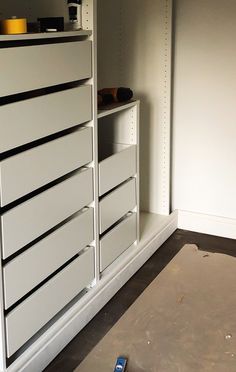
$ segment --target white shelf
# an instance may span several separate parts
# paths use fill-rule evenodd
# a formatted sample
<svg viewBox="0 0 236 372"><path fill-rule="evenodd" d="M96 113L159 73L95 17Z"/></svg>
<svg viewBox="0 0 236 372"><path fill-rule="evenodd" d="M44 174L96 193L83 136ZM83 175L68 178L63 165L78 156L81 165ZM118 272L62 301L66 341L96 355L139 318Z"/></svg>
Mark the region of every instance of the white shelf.
<svg viewBox="0 0 236 372"><path fill-rule="evenodd" d="M120 111L122 111L132 107L136 105L138 101L136 100L134 101L130 101L127 103L122 103L114 104L106 106L106 109L104 106L104 109L99 109L98 112L98 119L101 118L105 117L112 114L116 113Z"/></svg>
<svg viewBox="0 0 236 372"><path fill-rule="evenodd" d="M69 37L90 36L92 34L92 30L80 30L78 31L71 31L53 32L33 33L22 34L10 35L0 35L0 42L3 41L23 41L27 40L46 39L60 38Z"/></svg>

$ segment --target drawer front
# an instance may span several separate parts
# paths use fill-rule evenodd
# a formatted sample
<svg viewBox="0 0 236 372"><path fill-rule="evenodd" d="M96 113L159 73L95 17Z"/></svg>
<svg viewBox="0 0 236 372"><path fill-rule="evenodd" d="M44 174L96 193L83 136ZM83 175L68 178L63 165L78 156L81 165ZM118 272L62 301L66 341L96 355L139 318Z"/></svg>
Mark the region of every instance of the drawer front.
<svg viewBox="0 0 236 372"><path fill-rule="evenodd" d="M36 140L61 131L91 120L92 116L91 86L83 86L67 90L9 104L0 107L0 151L1 153Z"/></svg>
<svg viewBox="0 0 236 372"><path fill-rule="evenodd" d="M119 152L100 162L99 167L99 194L100 196L107 192L121 183L136 173L136 147L137 146L133 145L124 150Z"/></svg>
<svg viewBox="0 0 236 372"><path fill-rule="evenodd" d="M0 163L1 185L1 207L58 178L88 163L92 160L92 128L83 128L73 133L55 140L8 158Z"/></svg>
<svg viewBox="0 0 236 372"><path fill-rule="evenodd" d="M43 88L51 86L79 80L91 77L91 41L79 41L77 42L59 43L43 45L27 46L23 47L7 48L1 49L0 68L1 73L0 96L5 96Z"/></svg>
<svg viewBox="0 0 236 372"><path fill-rule="evenodd" d="M101 200L99 204L100 212L100 234L102 233L130 211L134 209L136 205L136 179L132 179L122 185L117 189L112 192Z"/></svg>
<svg viewBox="0 0 236 372"><path fill-rule="evenodd" d="M9 357L13 354L51 319L80 292L94 280L94 252L92 247L91 247L63 270L24 301L6 316L6 329L7 351L7 356Z"/></svg>
<svg viewBox="0 0 236 372"><path fill-rule="evenodd" d="M107 267L120 255L137 240L137 219L135 213L128 217L124 220L118 225L104 236L100 241L100 271L102 271Z"/></svg>
<svg viewBox="0 0 236 372"><path fill-rule="evenodd" d="M93 215L93 209L90 208L80 214L26 251L5 265L3 269L3 279L5 303L5 308L7 309L54 272L65 263L92 242L94 238Z"/></svg>
<svg viewBox="0 0 236 372"><path fill-rule="evenodd" d="M93 199L93 180L92 169L87 169L82 171L53 187L10 210L1 216L2 245L3 257L4 259L14 253L70 216L90 203Z"/></svg>

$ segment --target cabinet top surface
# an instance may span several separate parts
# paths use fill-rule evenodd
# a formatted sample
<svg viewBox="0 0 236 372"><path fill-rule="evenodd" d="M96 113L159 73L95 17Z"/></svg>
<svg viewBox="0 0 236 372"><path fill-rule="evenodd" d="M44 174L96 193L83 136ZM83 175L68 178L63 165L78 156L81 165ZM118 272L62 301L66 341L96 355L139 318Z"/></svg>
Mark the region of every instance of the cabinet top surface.
<svg viewBox="0 0 236 372"><path fill-rule="evenodd" d="M68 37L89 36L92 34L92 30L80 30L78 31L71 31L53 32L33 33L22 34L8 35L0 35L0 42L3 41L20 41L25 40L46 39L61 38Z"/></svg>

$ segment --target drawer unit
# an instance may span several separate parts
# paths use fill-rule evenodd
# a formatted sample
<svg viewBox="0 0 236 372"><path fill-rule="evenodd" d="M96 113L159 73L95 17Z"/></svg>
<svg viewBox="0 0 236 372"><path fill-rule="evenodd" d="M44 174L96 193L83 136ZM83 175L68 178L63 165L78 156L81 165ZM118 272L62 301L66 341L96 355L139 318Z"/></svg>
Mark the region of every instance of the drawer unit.
<svg viewBox="0 0 236 372"><path fill-rule="evenodd" d="M92 161L92 128L82 128L75 132L31 149L10 157L0 162L1 188L1 207L40 187L78 168Z"/></svg>
<svg viewBox="0 0 236 372"><path fill-rule="evenodd" d="M99 164L99 194L100 196L109 191L130 177L134 176L136 174L137 164L137 158L136 153L137 149L136 145L125 145L113 144L108 146L104 149L105 146L103 146L102 151L106 151L100 155L100 159L102 160Z"/></svg>
<svg viewBox="0 0 236 372"><path fill-rule="evenodd" d="M90 248L39 289L26 299L6 316L6 332L7 352L8 358L13 354L51 319L78 294L94 280L94 248L90 247Z"/></svg>
<svg viewBox="0 0 236 372"><path fill-rule="evenodd" d="M84 169L71 177L51 188L8 211L1 216L2 248L2 253L4 259L14 253L70 216L93 201L93 173L92 169Z"/></svg>
<svg viewBox="0 0 236 372"><path fill-rule="evenodd" d="M1 153L36 140L91 120L92 114L91 86L87 85L45 95L38 97L8 104L0 107L0 153Z"/></svg>
<svg viewBox="0 0 236 372"><path fill-rule="evenodd" d="M92 62L91 55L91 41L77 41L72 42L49 44L28 46L8 48L1 49L0 67L1 75L0 96L6 96L51 86L80 80L91 77L91 66Z"/></svg>
<svg viewBox="0 0 236 372"><path fill-rule="evenodd" d="M5 304L6 309L11 306L70 259L92 242L94 238L93 217L93 209L90 208L80 213L70 221L39 242L29 249L12 260L3 267L3 280Z"/></svg>
<svg viewBox="0 0 236 372"><path fill-rule="evenodd" d="M104 235L100 241L100 270L101 272L105 269L120 255L137 240L137 218L136 213L134 213L127 217L115 227L105 235Z"/></svg>
<svg viewBox="0 0 236 372"><path fill-rule="evenodd" d="M99 204L100 228L100 234L102 233L117 221L130 211L134 209L136 205L136 181L134 178L129 180L118 188L113 191L102 199Z"/></svg>

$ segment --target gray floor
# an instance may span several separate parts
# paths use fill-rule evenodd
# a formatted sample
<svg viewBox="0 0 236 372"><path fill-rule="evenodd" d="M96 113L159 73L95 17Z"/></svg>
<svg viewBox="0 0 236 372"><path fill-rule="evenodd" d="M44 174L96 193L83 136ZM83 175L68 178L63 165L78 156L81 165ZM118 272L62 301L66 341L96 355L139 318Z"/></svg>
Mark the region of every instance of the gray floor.
<svg viewBox="0 0 236 372"><path fill-rule="evenodd" d="M50 372L56 371L59 372L71 372L79 365L88 354L113 326L147 287L157 276L186 243L198 244L199 249L214 252L221 252L232 256L236 256L236 244L235 240L227 239L179 230L177 230L152 257L130 280L113 298L95 317L72 341L58 356L48 367L45 371Z"/></svg>
<svg viewBox="0 0 236 372"><path fill-rule="evenodd" d="M135 372L224 372L235 372L236 358L236 317L235 313L236 303L235 268L236 258L221 254L216 254L199 251L195 245L185 245L175 257L149 286L81 364L75 372L109 372L113 370L117 356L124 355L128 357L128 372Z"/></svg>

